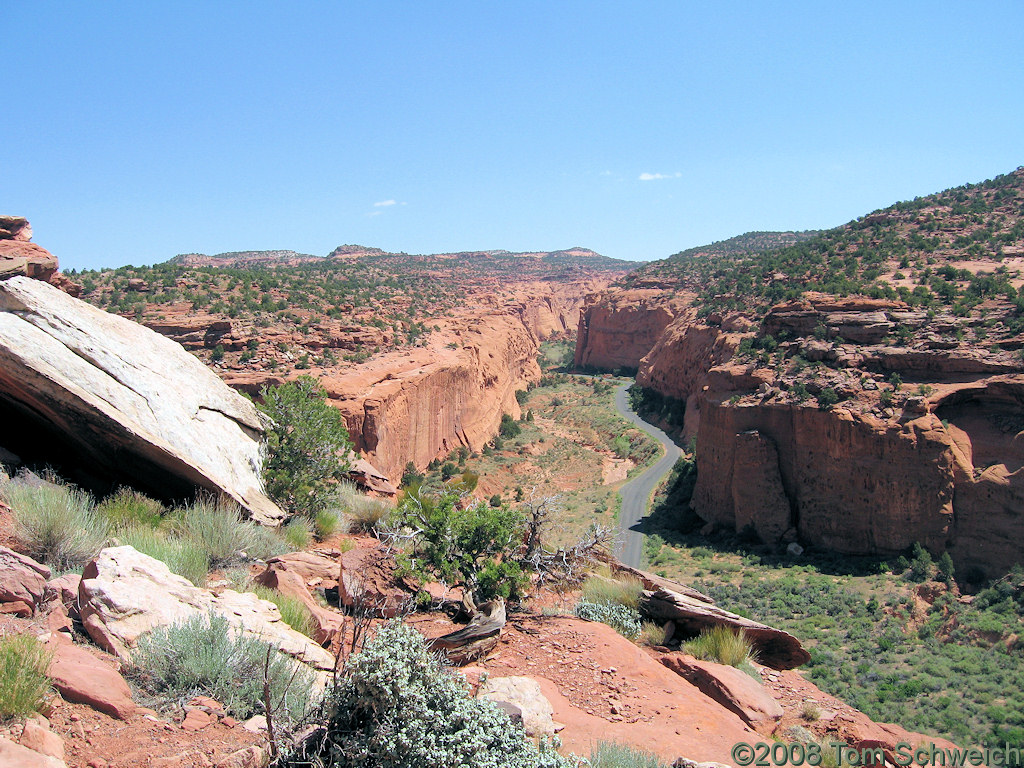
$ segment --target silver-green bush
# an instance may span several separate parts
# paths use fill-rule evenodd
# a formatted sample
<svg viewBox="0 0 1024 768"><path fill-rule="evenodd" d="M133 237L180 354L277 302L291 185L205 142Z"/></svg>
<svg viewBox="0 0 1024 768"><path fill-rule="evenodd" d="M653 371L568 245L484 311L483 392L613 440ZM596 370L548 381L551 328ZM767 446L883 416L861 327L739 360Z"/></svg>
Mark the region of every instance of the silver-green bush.
<svg viewBox="0 0 1024 768"><path fill-rule="evenodd" d="M639 635L641 630L641 621L639 612L634 608L617 603L600 603L592 602L584 598L577 603L575 612L578 617L586 620L601 622L610 626L624 636L632 640L636 639Z"/></svg>
<svg viewBox="0 0 1024 768"><path fill-rule="evenodd" d="M397 620L384 625L362 651L351 658L331 700L326 742L320 754L298 757L292 765L324 764L337 768L450 768L457 765L478 768L569 768L572 764L544 742L536 747L504 712L488 701L470 698L461 682L443 667L440 661L427 650L422 635Z"/></svg>
<svg viewBox="0 0 1024 768"><path fill-rule="evenodd" d="M14 512L14 535L26 548L32 557L60 571L78 568L99 551L108 535L106 519L96 513L93 500L88 494L74 487L47 482L37 486L31 486L15 481L5 481L0 486L0 497Z"/></svg>
<svg viewBox="0 0 1024 768"><path fill-rule="evenodd" d="M126 672L136 683L154 697L154 702L165 707L179 705L198 695L209 696L223 703L229 713L240 720L263 712L264 670L270 648L269 676L272 707L279 707L274 720L294 723L309 711L311 692L314 688L314 673L282 654L264 641L238 635L222 616L194 616L183 622L154 630L140 639Z"/></svg>
<svg viewBox="0 0 1024 768"><path fill-rule="evenodd" d="M242 520L240 508L232 502L204 497L197 500L186 507L174 511L175 529L178 535L191 541L206 554L212 568L221 567L253 558L264 559L287 551L287 546L282 539L267 529L253 523Z"/></svg>

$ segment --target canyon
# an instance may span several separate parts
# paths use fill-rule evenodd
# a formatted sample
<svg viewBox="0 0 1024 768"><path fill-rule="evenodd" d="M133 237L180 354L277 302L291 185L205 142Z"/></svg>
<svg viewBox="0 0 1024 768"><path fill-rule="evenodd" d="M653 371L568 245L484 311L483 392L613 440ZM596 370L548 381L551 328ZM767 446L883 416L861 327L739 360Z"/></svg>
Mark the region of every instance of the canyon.
<svg viewBox="0 0 1024 768"><path fill-rule="evenodd" d="M420 468L462 446L477 452L496 434L502 415L521 416L516 394L541 377L537 357L541 341L572 337L584 296L602 289L632 264L607 259L585 249L520 254L499 251L411 256L358 246L341 246L326 258L280 251L181 256L155 268L81 274L86 300L118 311L177 342L210 365L229 386L258 398L261 389L306 372L318 379L344 417L355 450L395 486L409 462ZM259 305L241 300L258 292L266 298ZM130 305L110 303L116 295L132 299ZM242 272L237 284L230 276ZM201 293L208 284L210 299Z"/></svg>
<svg viewBox="0 0 1024 768"><path fill-rule="evenodd" d="M723 256L694 253L645 266L605 292L588 297L580 317L576 362L600 369L637 369L637 385L654 394L682 439L696 439L697 480L691 507L704 522L736 532L749 531L768 544L801 543L840 553L892 557L921 542L934 556L948 551L961 573L974 580L1001 575L1021 559L1016 542L1024 526L1024 422L1020 417L1024 394L1023 329L1018 321L1024 231L1019 222L1024 170L992 182L935 196L913 208L897 206L841 228L833 238L858 239L867 254L880 243L898 243L897 254L862 265L878 298L803 290L787 302L774 304L737 291L759 267L745 252ZM761 261L777 263L764 272L768 295L777 290L785 267L803 275L790 285L811 283L804 272L820 258L813 249L775 257L768 251ZM964 212L961 199L1005 213L996 257L979 255L972 243L991 233ZM923 253L912 250L923 230L943 233ZM720 284L705 288L714 273Z"/></svg>

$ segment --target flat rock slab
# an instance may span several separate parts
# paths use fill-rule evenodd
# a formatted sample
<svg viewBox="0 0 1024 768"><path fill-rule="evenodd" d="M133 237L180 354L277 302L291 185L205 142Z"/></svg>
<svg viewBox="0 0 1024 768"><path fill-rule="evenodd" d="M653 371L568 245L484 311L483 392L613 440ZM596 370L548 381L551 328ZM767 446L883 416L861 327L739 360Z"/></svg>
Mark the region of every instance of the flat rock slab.
<svg viewBox="0 0 1024 768"><path fill-rule="evenodd" d="M34 441L37 452L50 442L67 464L78 467L110 485L129 484L165 498L181 497L202 489L229 495L261 523L272 524L283 519L283 512L263 493L261 446L264 426L254 405L222 382L215 373L176 343L136 323L88 305L41 281L22 276L0 281L0 405L6 418L17 420L19 440Z"/></svg>
<svg viewBox="0 0 1024 768"><path fill-rule="evenodd" d="M703 630L718 626L726 626L745 633L756 651L759 663L777 669L789 669L800 666L810 660L810 656L798 639L786 632L759 623L724 610L718 607L666 589L659 589L652 592L645 591L641 606L642 613L661 621L673 620L680 632L690 636L696 636Z"/></svg>
<svg viewBox="0 0 1024 768"><path fill-rule="evenodd" d="M54 686L66 701L85 704L112 717L125 720L132 716L137 710L128 684L116 670L83 648L73 645L71 641L55 633L47 643L47 648L54 654L47 673Z"/></svg>
<svg viewBox="0 0 1024 768"><path fill-rule="evenodd" d="M659 658L663 664L693 684L703 693L737 714L753 727L770 727L784 715L783 709L764 687L747 674L732 666L699 660L684 653L670 653Z"/></svg>

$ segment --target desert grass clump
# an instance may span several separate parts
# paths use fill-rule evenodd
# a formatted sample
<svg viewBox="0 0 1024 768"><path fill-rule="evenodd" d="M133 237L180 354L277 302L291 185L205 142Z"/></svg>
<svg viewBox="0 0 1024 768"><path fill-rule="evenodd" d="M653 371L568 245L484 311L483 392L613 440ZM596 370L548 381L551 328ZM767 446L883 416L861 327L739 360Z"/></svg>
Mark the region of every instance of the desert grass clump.
<svg viewBox="0 0 1024 768"><path fill-rule="evenodd" d="M97 512L103 516L114 530L122 530L135 527L144 527L155 528L160 525L166 510L161 503L131 488L121 487L113 494L102 500L97 506Z"/></svg>
<svg viewBox="0 0 1024 768"><path fill-rule="evenodd" d="M136 526L119 532L118 539L123 543L131 546L140 552L165 563L172 572L188 580L195 585L201 587L205 586L207 577L211 567L209 556L203 548L191 540L179 537L165 531L144 526Z"/></svg>
<svg viewBox="0 0 1024 768"><path fill-rule="evenodd" d="M736 667L740 667L743 663L755 659L756 655L745 633L741 631L737 632L731 628L723 625L717 625L711 628L702 630L698 637L684 644L683 651L699 659L712 661Z"/></svg>
<svg viewBox="0 0 1024 768"><path fill-rule="evenodd" d="M582 597L591 603L606 604L618 604L634 609L638 608L643 590L643 586L639 579L631 577L607 578L597 575L592 575L584 582L582 590Z"/></svg>
<svg viewBox="0 0 1024 768"><path fill-rule="evenodd" d="M305 549L311 541L313 536L313 526L308 519L301 517L296 517L289 521L282 529L282 535L289 548L296 551Z"/></svg>
<svg viewBox="0 0 1024 768"><path fill-rule="evenodd" d="M377 526L392 510L391 504L383 500L372 498L358 491L354 483L347 481L340 482L335 491L334 501L331 506L337 509L347 521L349 530L353 532L372 532Z"/></svg>
<svg viewBox="0 0 1024 768"><path fill-rule="evenodd" d="M95 555L104 544L108 535L108 527L104 518L96 513L93 499L86 493L74 487L48 480L34 487L18 481L7 481L0 484L0 497L14 512L14 535L32 557L61 572L78 568Z"/></svg>
<svg viewBox="0 0 1024 768"><path fill-rule="evenodd" d="M637 643L646 646L660 646L665 644L665 628L655 622L643 621L637 639Z"/></svg>
<svg viewBox="0 0 1024 768"><path fill-rule="evenodd" d="M589 759L589 767L594 768L664 768L664 765L656 755L621 744L613 742L599 741L592 750Z"/></svg>
<svg viewBox="0 0 1024 768"><path fill-rule="evenodd" d="M317 512L314 518L313 524L316 536L319 540L325 539L341 531L343 527L343 521L338 511L334 509L325 509Z"/></svg>
<svg viewBox="0 0 1024 768"><path fill-rule="evenodd" d="M183 622L155 629L140 639L125 672L152 697L151 701L164 709L176 708L196 695L205 695L220 701L233 717L243 719L263 713L264 673L269 651L270 655L267 678L272 708L279 708L275 715L279 720L294 723L310 710L315 677L309 669L287 657L262 640L241 635L233 629L225 618L215 615L195 616Z"/></svg>
<svg viewBox="0 0 1024 768"><path fill-rule="evenodd" d="M16 717L23 717L39 710L50 690L49 679L46 674L53 654L31 635L10 635L0 638L0 720Z"/></svg>
<svg viewBox="0 0 1024 768"><path fill-rule="evenodd" d="M264 559L287 551L287 546L281 538L270 531L249 521L243 521L240 508L234 503L226 500L202 497L185 507L174 510L174 530L177 535L192 542L207 555L211 568L218 568L251 559Z"/></svg>
<svg viewBox="0 0 1024 768"><path fill-rule="evenodd" d="M258 585L254 585L248 589L262 599L270 601L276 605L281 615L282 620L293 629L311 638L314 631L314 619L308 607L299 599L291 595L287 595L271 588Z"/></svg>

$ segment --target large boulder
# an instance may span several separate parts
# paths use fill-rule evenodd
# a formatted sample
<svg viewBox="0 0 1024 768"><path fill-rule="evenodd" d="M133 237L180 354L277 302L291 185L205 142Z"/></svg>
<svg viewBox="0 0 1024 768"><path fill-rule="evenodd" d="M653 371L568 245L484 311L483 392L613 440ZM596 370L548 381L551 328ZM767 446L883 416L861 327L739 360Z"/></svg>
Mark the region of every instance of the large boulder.
<svg viewBox="0 0 1024 768"><path fill-rule="evenodd" d="M283 621L275 605L252 594L226 590L216 595L172 573L165 564L127 546L105 548L85 566L80 587L80 609L83 626L98 645L121 658L127 658L140 637L156 628L184 621L198 615L220 614L238 632L269 642L286 654L319 670L334 670L335 658L307 637L294 630Z"/></svg>
<svg viewBox="0 0 1024 768"><path fill-rule="evenodd" d="M230 496L262 524L280 522L284 514L263 492L261 476L263 423L254 405L222 382L211 370L176 343L136 323L102 311L37 280L21 276L0 281L0 423L7 425L8 447L25 457L33 456L65 466L76 482L100 489L127 484L163 498L183 498L203 489Z"/></svg>
<svg viewBox="0 0 1024 768"><path fill-rule="evenodd" d="M801 665L810 660L810 655L802 646L799 640L785 631L770 627L732 613L718 607L663 588L652 592L645 591L641 604L641 612L656 620L674 622L680 635L687 636L697 636L702 630L724 625L736 631L743 631L757 653L758 662L776 669L790 669Z"/></svg>

